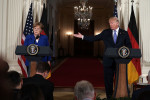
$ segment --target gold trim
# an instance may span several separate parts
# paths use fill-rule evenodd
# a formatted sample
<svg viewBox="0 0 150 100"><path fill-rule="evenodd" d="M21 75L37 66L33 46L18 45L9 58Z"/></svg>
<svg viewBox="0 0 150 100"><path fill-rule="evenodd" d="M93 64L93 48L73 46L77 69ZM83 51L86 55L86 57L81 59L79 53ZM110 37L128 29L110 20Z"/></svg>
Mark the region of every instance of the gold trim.
<svg viewBox="0 0 150 100"><path fill-rule="evenodd" d="M27 47L27 51L29 55L36 55L37 54L39 50L37 45L33 44L31 44ZM33 54L29 52L29 48L32 46L34 46L35 47L37 51Z"/></svg>
<svg viewBox="0 0 150 100"><path fill-rule="evenodd" d="M125 46L123 46L119 48L118 53L121 58L127 58L129 56L130 52L129 48ZM128 50L128 54L126 56L122 56L120 53L120 50L124 48Z"/></svg>

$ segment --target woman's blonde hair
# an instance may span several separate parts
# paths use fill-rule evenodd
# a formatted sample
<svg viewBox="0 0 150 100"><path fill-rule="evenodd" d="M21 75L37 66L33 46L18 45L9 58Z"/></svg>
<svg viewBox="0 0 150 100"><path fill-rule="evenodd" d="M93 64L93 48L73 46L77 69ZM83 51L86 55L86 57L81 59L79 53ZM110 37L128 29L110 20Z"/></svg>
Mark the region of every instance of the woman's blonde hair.
<svg viewBox="0 0 150 100"><path fill-rule="evenodd" d="M33 24L33 28L37 26L41 26L39 27L43 30L44 27L42 23L38 22L36 22Z"/></svg>

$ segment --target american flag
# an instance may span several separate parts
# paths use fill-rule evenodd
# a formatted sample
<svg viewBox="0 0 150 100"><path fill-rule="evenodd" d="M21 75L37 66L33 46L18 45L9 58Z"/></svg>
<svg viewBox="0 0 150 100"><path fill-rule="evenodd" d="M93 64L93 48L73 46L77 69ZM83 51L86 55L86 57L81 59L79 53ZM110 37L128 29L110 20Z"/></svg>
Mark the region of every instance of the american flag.
<svg viewBox="0 0 150 100"><path fill-rule="evenodd" d="M24 45L24 42L27 35L32 34L33 34L33 21L32 8L32 3L31 3L28 14L27 16L25 25L23 34L22 35L21 41L21 45ZM24 77L27 77L28 76L27 72L27 68L25 64L26 59L25 58L24 56L19 56L18 61L18 63L22 71L22 75L23 73Z"/></svg>
<svg viewBox="0 0 150 100"><path fill-rule="evenodd" d="M117 3L116 5L117 1L115 1L114 10L113 15L114 17L118 17L117 8Z"/></svg>

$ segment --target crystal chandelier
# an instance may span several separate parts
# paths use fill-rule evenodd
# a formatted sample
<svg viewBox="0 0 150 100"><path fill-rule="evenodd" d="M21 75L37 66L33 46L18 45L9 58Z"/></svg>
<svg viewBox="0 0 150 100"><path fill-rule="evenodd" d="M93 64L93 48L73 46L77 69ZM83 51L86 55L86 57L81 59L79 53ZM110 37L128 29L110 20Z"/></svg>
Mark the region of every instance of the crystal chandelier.
<svg viewBox="0 0 150 100"><path fill-rule="evenodd" d="M90 7L86 7L86 4L88 0L80 0L80 4L81 2L82 6L77 6L79 7L75 6L74 9L75 19L78 20L78 24L81 28L82 29L88 29L89 25L90 25L90 21L92 16L92 9L93 7L88 6Z"/></svg>

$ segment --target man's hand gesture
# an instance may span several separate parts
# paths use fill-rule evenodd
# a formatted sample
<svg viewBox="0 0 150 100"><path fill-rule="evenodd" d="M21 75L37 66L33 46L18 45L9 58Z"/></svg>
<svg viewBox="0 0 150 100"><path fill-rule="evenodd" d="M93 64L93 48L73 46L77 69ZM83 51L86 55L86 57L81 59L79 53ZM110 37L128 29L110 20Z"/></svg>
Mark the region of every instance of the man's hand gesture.
<svg viewBox="0 0 150 100"><path fill-rule="evenodd" d="M78 38L82 38L84 36L80 33L76 34L73 34L73 36Z"/></svg>

